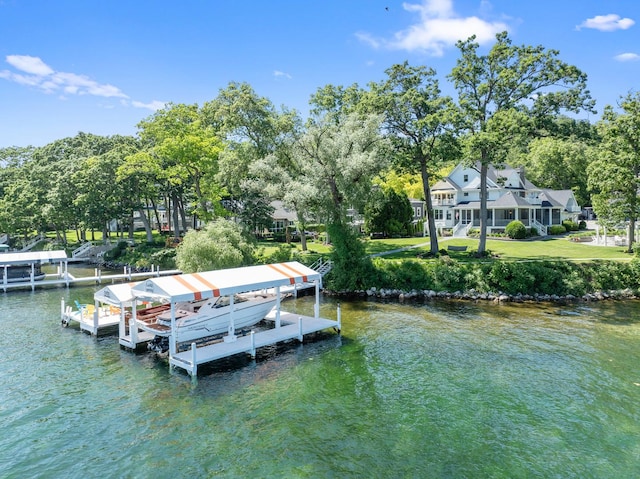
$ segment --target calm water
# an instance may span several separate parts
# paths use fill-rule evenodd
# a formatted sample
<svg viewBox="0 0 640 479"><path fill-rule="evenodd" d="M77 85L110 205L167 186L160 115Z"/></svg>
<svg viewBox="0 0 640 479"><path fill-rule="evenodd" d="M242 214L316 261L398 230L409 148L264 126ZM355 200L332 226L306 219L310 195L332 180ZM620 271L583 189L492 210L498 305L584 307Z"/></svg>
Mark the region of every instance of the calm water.
<svg viewBox="0 0 640 479"><path fill-rule="evenodd" d="M0 294L0 477L113 477L158 478L197 477L366 477L628 478L640 476L640 323L635 302L543 307L442 303L415 306L366 302L343 303L343 335L326 334L324 340L263 351L256 362L243 357L202 368L196 383L180 370L171 372L165 362L148 353L135 354L119 349L116 336L93 337L59 324L60 299L88 301L92 299L92 287ZM313 297L285 303L285 309L311 314ZM335 303L323 297L322 315L335 318Z"/></svg>

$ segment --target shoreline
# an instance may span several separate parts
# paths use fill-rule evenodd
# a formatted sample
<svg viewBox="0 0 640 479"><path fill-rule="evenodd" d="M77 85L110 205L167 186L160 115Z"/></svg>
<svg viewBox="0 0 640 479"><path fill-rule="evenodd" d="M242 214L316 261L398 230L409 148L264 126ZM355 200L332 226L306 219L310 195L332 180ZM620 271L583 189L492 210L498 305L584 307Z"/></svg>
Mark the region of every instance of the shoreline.
<svg viewBox="0 0 640 479"><path fill-rule="evenodd" d="M532 295L519 293L514 295L500 292L480 293L473 291L463 292L459 291L453 292L446 291L422 290L404 291L392 289L372 288L367 290L351 291L341 291L323 290L322 293L331 297L346 298L396 300L400 302L409 301L455 300L482 301L497 303L540 303L547 302L556 303L579 302L595 302L611 300L635 300L640 298L640 293L629 288L622 290L601 291L585 294L581 296L570 295L540 294L536 293Z"/></svg>

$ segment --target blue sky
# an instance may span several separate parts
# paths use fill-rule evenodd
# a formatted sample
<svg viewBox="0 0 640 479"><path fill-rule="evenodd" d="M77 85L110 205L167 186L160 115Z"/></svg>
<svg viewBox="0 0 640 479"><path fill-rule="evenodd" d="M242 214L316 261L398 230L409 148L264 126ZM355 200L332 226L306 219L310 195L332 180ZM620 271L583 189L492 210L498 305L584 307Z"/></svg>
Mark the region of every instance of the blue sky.
<svg viewBox="0 0 640 479"><path fill-rule="evenodd" d="M137 123L168 102L200 105L212 99L232 81L249 83L258 95L267 97L278 107L296 108L305 116L310 95L323 85L362 85L384 79L384 69L406 60L413 65L429 65L437 70L444 93L455 95L446 78L459 55L454 43L475 33L485 52L491 46L496 32L507 29L514 44L543 45L560 51L559 59L577 66L589 76L589 86L600 113L605 104L615 104L621 95L637 90L640 77L640 3L636 0L540 0L536 1L484 0L256 0L125 0L0 0L0 147L42 145L83 131L100 135L135 134ZM596 121L598 116L584 114L580 116Z"/></svg>

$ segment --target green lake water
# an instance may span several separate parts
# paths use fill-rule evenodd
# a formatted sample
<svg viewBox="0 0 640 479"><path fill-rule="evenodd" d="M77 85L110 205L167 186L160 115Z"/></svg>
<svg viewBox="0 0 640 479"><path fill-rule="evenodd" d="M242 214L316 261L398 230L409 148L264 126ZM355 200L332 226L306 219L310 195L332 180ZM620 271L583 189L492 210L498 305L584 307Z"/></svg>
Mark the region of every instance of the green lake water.
<svg viewBox="0 0 640 479"><path fill-rule="evenodd" d="M296 342L261 350L256 361L241 356L200 368L197 382L180 370L170 371L166 362L149 352L135 354L120 348L115 335L92 337L74 328L60 327L60 299L90 301L95 287L0 293L0 478L125 478L235 477L510 478L640 478L640 325L637 301L560 305L503 305L445 302L409 305L361 301L342 303L343 334L329 332L301 345ZM282 302L285 310L312 315L314 297ZM336 302L322 297L321 315L335 319Z"/></svg>

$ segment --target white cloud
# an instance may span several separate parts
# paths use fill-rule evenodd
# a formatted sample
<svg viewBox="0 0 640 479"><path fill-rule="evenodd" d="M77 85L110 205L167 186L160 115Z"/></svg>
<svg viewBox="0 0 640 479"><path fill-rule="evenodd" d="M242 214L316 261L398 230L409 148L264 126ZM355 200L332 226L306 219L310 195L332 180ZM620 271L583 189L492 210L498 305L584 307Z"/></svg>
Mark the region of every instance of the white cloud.
<svg viewBox="0 0 640 479"><path fill-rule="evenodd" d="M8 55L5 60L15 68L23 72L40 76L46 76L52 74L54 71L39 58L25 55Z"/></svg>
<svg viewBox="0 0 640 479"><path fill-rule="evenodd" d="M640 60L640 55L635 53L623 53L618 55L617 55L613 58L616 60L622 62L636 61Z"/></svg>
<svg viewBox="0 0 640 479"><path fill-rule="evenodd" d="M131 103L133 107L139 108L143 108L148 109L152 111L156 111L161 109L165 107L166 103L165 102L157 101L153 101L149 103L145 103L138 101L132 101Z"/></svg>
<svg viewBox="0 0 640 479"><path fill-rule="evenodd" d="M273 75L277 78L281 78L292 79L292 76L289 74L288 73L277 70L276 69L273 73Z"/></svg>
<svg viewBox="0 0 640 479"><path fill-rule="evenodd" d="M622 18L616 14L609 14L605 15L598 15L592 18L587 19L581 24L576 27L577 29L586 28L596 29L602 31L626 30L635 24L635 21L629 18Z"/></svg>
<svg viewBox="0 0 640 479"><path fill-rule="evenodd" d="M130 98L121 89L113 85L100 83L85 75L67 72L56 71L39 58L25 55L7 55L6 62L18 71L0 70L0 78L23 85L36 88L45 93L60 93L62 98L66 95L87 95L105 98L118 98L126 100ZM154 111L164 107L165 102L155 101L148 103L136 101L122 103L139 108L146 108Z"/></svg>
<svg viewBox="0 0 640 479"><path fill-rule="evenodd" d="M476 34L476 41L481 44L492 41L497 33L508 30L508 26L502 22L492 22L484 20L476 16L462 17L455 13L452 0L423 0L422 4L403 3L403 8L408 11L417 13L420 17L418 22L404 30L397 32L392 39L378 39L368 33L362 32L357 33L356 38L374 48L383 48L412 51L424 51L435 56L442 56L446 48L454 46L458 40L464 40L471 36ZM483 10L488 11L490 4L483 0L482 5Z"/></svg>

